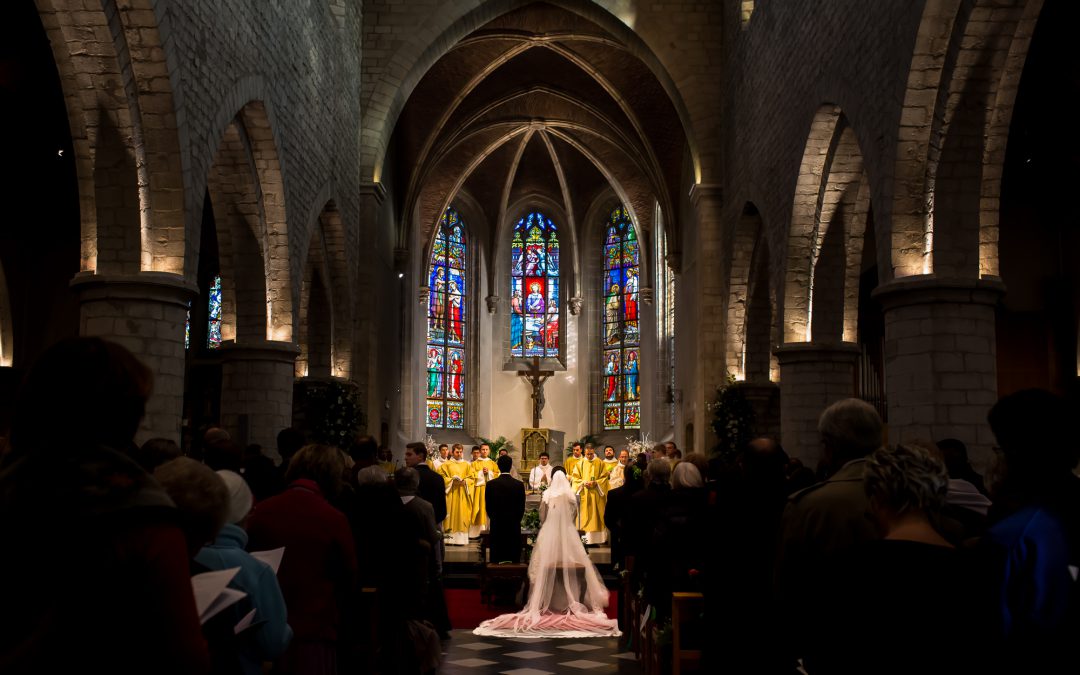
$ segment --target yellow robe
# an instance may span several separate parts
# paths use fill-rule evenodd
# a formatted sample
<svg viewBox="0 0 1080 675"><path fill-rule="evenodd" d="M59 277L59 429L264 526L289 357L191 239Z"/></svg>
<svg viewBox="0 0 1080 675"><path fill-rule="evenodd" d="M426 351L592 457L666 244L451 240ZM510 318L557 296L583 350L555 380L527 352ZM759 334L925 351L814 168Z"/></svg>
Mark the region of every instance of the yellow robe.
<svg viewBox="0 0 1080 675"><path fill-rule="evenodd" d="M447 518L444 522L444 532L451 533L467 533L471 523L472 511L474 475L470 463L463 461L448 460L441 465L438 473L443 477L446 488ZM462 480L455 481L455 477Z"/></svg>
<svg viewBox="0 0 1080 675"><path fill-rule="evenodd" d="M617 459L608 460L603 460L608 478L609 489L614 489L623 485L623 466L619 464Z"/></svg>
<svg viewBox="0 0 1080 675"><path fill-rule="evenodd" d="M563 464L567 476L571 477L574 469L577 464L585 458L583 457L576 457L572 456L566 458Z"/></svg>
<svg viewBox="0 0 1080 675"><path fill-rule="evenodd" d="M379 465L387 474L392 476L396 470L396 465L392 462L380 462Z"/></svg>
<svg viewBox="0 0 1080 675"><path fill-rule="evenodd" d="M602 532L605 528L603 518L608 488L608 477L607 468L602 460L596 457L591 461L583 457L575 466L571 475L573 489L580 497L578 529L585 532ZM587 488L586 483L594 481L595 485Z"/></svg>
<svg viewBox="0 0 1080 675"><path fill-rule="evenodd" d="M501 475L497 465L490 457L477 459L470 464L474 477L474 493L472 507L472 519L471 523L474 527L485 528L488 522L486 508L486 483ZM485 476L484 471L485 467L489 473Z"/></svg>

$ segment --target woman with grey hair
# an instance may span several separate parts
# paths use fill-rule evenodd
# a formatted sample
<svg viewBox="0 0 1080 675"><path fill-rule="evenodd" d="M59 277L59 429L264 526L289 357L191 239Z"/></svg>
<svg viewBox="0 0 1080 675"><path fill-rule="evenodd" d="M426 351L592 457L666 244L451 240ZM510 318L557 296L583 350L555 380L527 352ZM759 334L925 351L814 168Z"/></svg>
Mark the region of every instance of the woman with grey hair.
<svg viewBox="0 0 1080 675"><path fill-rule="evenodd" d="M869 456L863 483L882 539L857 546L826 570L835 601L816 641L821 652L808 662L816 673L864 673L871 662L875 673L945 673L968 672L978 655L978 616L966 568L970 568L966 553L957 550L935 529L933 522L944 503L949 477L940 457L916 445L881 447ZM887 635L891 646L884 650L880 640Z"/></svg>

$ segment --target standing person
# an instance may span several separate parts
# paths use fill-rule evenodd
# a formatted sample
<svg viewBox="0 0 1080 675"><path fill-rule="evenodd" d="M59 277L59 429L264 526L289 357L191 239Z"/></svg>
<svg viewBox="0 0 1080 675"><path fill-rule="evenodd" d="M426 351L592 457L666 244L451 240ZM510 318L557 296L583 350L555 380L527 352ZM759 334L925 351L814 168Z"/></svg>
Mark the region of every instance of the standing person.
<svg viewBox="0 0 1080 675"><path fill-rule="evenodd" d="M624 449L619 452L618 459L608 468L609 484L609 489L613 490L622 486L625 481L625 474L629 461L629 455L628 450Z"/></svg>
<svg viewBox="0 0 1080 675"><path fill-rule="evenodd" d="M554 470L551 485L544 493L541 506L541 526L529 564L530 589L528 602L521 612L503 615L480 624L473 634L506 637L532 637L571 638L621 636L616 620L607 618L604 609L609 601L609 593L601 577L578 538L576 523L577 500L564 472Z"/></svg>
<svg viewBox="0 0 1080 675"><path fill-rule="evenodd" d="M1062 673L1075 671L1074 646L1080 620L1080 589L1077 585L1075 569L1080 566L1080 480L1073 472L1077 464L1077 439L1071 421L1076 412L1062 398L1044 390L1029 389L1002 397L991 409L987 418L1000 450L990 490L993 500L989 526L977 549L991 599L987 611L994 661L998 673L1025 672Z"/></svg>
<svg viewBox="0 0 1080 675"><path fill-rule="evenodd" d="M475 477L474 484L472 505L473 509L472 520L469 532L470 538L480 537L481 532L488 530L488 518L485 504L487 484L501 474L498 467L490 457L490 448L486 443L474 448L474 459L471 466ZM479 458L475 453L478 448Z"/></svg>
<svg viewBox="0 0 1080 675"><path fill-rule="evenodd" d="M7 545L0 559L0 575L6 582L0 606L0 670L11 675L96 671L125 675L150 672L172 674L210 672L210 659L191 590L186 541L173 503L161 487L129 455L151 391L152 373L124 347L98 338L67 339L49 348L29 370L16 403L9 448L0 462L0 536Z"/></svg>
<svg viewBox="0 0 1080 675"><path fill-rule="evenodd" d="M826 602L830 590L820 585L836 557L856 545L879 538L863 483L867 456L882 444L882 421L874 407L862 400L850 398L833 403L820 415L818 428L822 444L822 461L837 470L826 480L790 496L781 524L781 544L774 575L774 584L780 617L797 617L804 608L818 606ZM802 644L794 640L795 657L811 657L816 644L803 638ZM788 626L784 634L806 637L793 626Z"/></svg>
<svg viewBox="0 0 1080 675"><path fill-rule="evenodd" d="M427 454L427 449L424 443L416 442L406 445L405 456L406 466L416 469L419 477L417 495L432 505L437 533L437 539L434 552L436 559L436 576L430 580L426 602L427 616L438 632L441 639L449 639L451 626L442 586L442 568L445 557L444 528L447 515L446 487L442 476L431 469L424 460Z"/></svg>
<svg viewBox="0 0 1080 675"><path fill-rule="evenodd" d="M442 464L450 459L449 446L444 443L438 446L438 454L433 457L429 457L426 463L433 471L437 472ZM427 454L425 445L425 455Z"/></svg>
<svg viewBox="0 0 1080 675"><path fill-rule="evenodd" d="M608 485L608 477L602 460L595 456L594 448L589 443L586 447L584 458L575 464L571 476L574 491L580 497L580 508L578 529L585 533L586 543L593 545L607 542L607 533L603 521Z"/></svg>
<svg viewBox="0 0 1080 675"><path fill-rule="evenodd" d="M501 456L497 462L500 475L488 484L486 503L491 532L491 563L508 561L519 564L521 555L521 522L525 508L525 486L511 475L512 459L508 456Z"/></svg>
<svg viewBox="0 0 1080 675"><path fill-rule="evenodd" d="M337 668L337 643L344 602L351 594L357 574L357 557L352 533L346 516L329 503L339 490L344 469L344 460L340 449L325 445L307 445L294 456L287 473L289 484L284 492L257 505L249 520L249 543L252 550L286 548L277 576L288 608L288 621L294 632L294 639L279 663L281 671L288 674L335 673Z"/></svg>
<svg viewBox="0 0 1080 675"><path fill-rule="evenodd" d="M534 490L538 490L543 486L550 484L551 478L552 467L549 462L549 455L546 451L539 454L539 464L531 470L529 478L529 487Z"/></svg>
<svg viewBox="0 0 1080 675"><path fill-rule="evenodd" d="M582 458L583 452L582 445L579 441L572 444L571 456L566 458L563 464L563 466L568 476L572 475L573 468Z"/></svg>
<svg viewBox="0 0 1080 675"><path fill-rule="evenodd" d="M452 458L441 465L438 473L444 479L447 507L447 517L444 527L444 532L448 533L451 545L467 545L473 510L473 485L475 477L470 464L463 459L463 445L454 443L452 450Z"/></svg>

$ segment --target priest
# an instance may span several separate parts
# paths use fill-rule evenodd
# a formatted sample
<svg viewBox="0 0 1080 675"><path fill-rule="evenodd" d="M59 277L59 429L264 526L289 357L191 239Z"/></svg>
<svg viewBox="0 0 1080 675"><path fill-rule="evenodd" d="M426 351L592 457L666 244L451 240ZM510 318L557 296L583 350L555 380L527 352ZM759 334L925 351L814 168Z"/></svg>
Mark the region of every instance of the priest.
<svg viewBox="0 0 1080 675"><path fill-rule="evenodd" d="M531 469L529 479L529 487L533 490L538 490L543 486L549 485L552 477L552 467L549 462L549 453L545 451L540 453L539 458L539 464Z"/></svg>
<svg viewBox="0 0 1080 675"><path fill-rule="evenodd" d="M595 455L594 449L590 446L586 446L584 457L575 464L571 476L572 486L579 499L578 530L584 532L587 544L601 544L607 542L607 533L603 519L608 488L608 474L603 461Z"/></svg>
<svg viewBox="0 0 1080 675"><path fill-rule="evenodd" d="M490 448L486 443L474 448L474 460L471 464L472 471L474 476L473 509L471 525L469 529L469 538L479 537L482 532L488 529L488 520L486 508L486 495L487 483L496 478L500 475L499 468L490 456Z"/></svg>
<svg viewBox="0 0 1080 675"><path fill-rule="evenodd" d="M452 458L442 463L437 473L444 479L446 498L447 515L443 528L451 545L467 545L473 514L473 492L475 477L470 463L463 460L463 445L454 443Z"/></svg>
<svg viewBox="0 0 1080 675"><path fill-rule="evenodd" d="M618 460L615 460L613 464L609 464L606 458L605 463L608 467L609 491L622 486L625 481L624 473L629 461L629 452L624 449L619 452Z"/></svg>

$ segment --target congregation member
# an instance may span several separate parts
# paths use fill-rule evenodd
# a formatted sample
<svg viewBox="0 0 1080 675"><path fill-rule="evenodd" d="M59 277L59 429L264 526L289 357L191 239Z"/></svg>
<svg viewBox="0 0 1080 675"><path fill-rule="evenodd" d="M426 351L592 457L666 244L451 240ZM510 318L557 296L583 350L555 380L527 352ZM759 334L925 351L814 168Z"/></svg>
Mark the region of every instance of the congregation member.
<svg viewBox="0 0 1080 675"><path fill-rule="evenodd" d="M343 454L336 448L324 445L307 445L295 454L285 475L289 484L282 493L258 504L250 516L248 532L250 548L254 550L285 549L278 577L288 610L288 621L294 632L293 641L278 663L279 670L286 675L331 672L336 671L338 640L344 603L351 597L357 574L357 558L353 535L345 515L332 506L330 501L339 490L344 468Z"/></svg>
<svg viewBox="0 0 1080 675"><path fill-rule="evenodd" d="M97 672L126 675L152 672L173 675L208 673L211 659L201 630L190 583L187 548L174 503L156 481L129 456L152 389L152 372L122 346L94 337L67 339L47 349L29 371L16 401L8 449L0 463L0 535L8 545L0 559L0 573L7 582L0 605L0 671L9 674Z"/></svg>
<svg viewBox="0 0 1080 675"><path fill-rule="evenodd" d="M822 463L835 468L835 472L824 481L791 495L782 519L780 553L776 563L774 579L779 615L788 619L783 633L792 637L793 657L812 657L813 641L798 638L806 635L795 622L802 609L824 605L831 589L821 586L835 557L862 543L879 538L863 482L868 455L882 444L882 421L874 407L862 400L851 398L832 403L820 416L818 427L822 445Z"/></svg>
<svg viewBox="0 0 1080 675"><path fill-rule="evenodd" d="M427 456L427 446L423 443L416 442L407 444L404 457L406 466L416 469L419 477L417 495L432 505L437 533L437 540L434 551L435 561L435 576L427 581L428 593L425 604L425 616L436 629L441 639L448 639L451 626L442 585L443 564L445 557L444 526L447 516L446 486L441 475L431 469L425 460Z"/></svg>
<svg viewBox="0 0 1080 675"><path fill-rule="evenodd" d="M540 453L538 460L539 463L531 469L529 479L529 487L534 490L539 490L543 486L550 485L552 468L550 464L550 454L545 451Z"/></svg>
<svg viewBox="0 0 1080 675"><path fill-rule="evenodd" d="M605 463L608 467L608 473L609 489L613 490L622 486L625 481L625 473L629 459L629 452L624 449L619 452L618 459L609 464L605 459Z"/></svg>
<svg viewBox="0 0 1080 675"><path fill-rule="evenodd" d="M1078 459L1078 445L1070 423L1076 414L1061 397L1043 390L1024 390L1001 398L991 409L987 418L1000 450L989 487L993 503L990 513L991 524L978 547L989 599L985 614L990 617L992 673L1032 672L1055 674L1075 671L1075 638L1080 630L1080 594L1076 571L1080 566L1080 479L1074 473Z"/></svg>
<svg viewBox="0 0 1080 675"><path fill-rule="evenodd" d="M607 533L603 520L608 484L608 477L603 461L595 455L594 449L590 444L585 447L585 456L575 464L570 474L571 484L579 499L578 530L584 533L586 543L593 546L607 542Z"/></svg>
<svg viewBox="0 0 1080 675"><path fill-rule="evenodd" d="M486 507L486 496L487 484L499 476L500 472L494 461L490 457L490 448L486 443L473 448L473 461L470 466L474 477L472 499L472 519L469 530L469 538L477 538L483 532L488 530L488 517Z"/></svg>
<svg viewBox="0 0 1080 675"><path fill-rule="evenodd" d="M521 558L521 522L525 509L525 485L511 475L512 459L508 456L501 456L498 461L499 476L488 484L486 506L490 526L491 538L490 561L519 563Z"/></svg>
<svg viewBox="0 0 1080 675"><path fill-rule="evenodd" d="M813 630L817 649L805 665L811 674L853 675L867 672L867 664L873 664L873 671L882 675L904 675L915 672L937 675L965 672L984 672L975 668L985 648L979 624L977 597L970 583L972 564L969 554L957 550L932 524L945 504L948 476L944 462L933 452L914 444L878 448L865 461L863 485L880 539L859 543L832 560L823 580L830 593L823 620ZM939 609L947 602L948 612Z"/></svg>
<svg viewBox="0 0 1080 675"><path fill-rule="evenodd" d="M475 477L470 464L463 459L464 450L462 444L454 444L452 450L452 458L440 465L439 474L443 479L447 506L447 516L443 530L447 535L447 544L463 546L468 544L469 534L473 519L473 484Z"/></svg>

